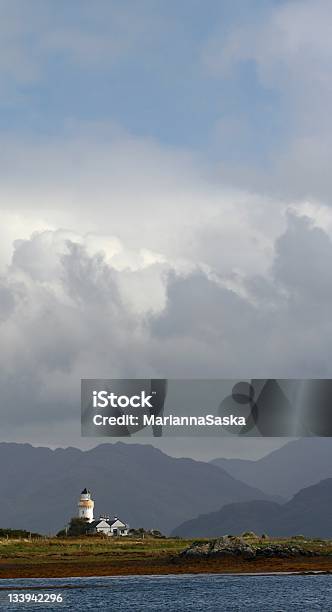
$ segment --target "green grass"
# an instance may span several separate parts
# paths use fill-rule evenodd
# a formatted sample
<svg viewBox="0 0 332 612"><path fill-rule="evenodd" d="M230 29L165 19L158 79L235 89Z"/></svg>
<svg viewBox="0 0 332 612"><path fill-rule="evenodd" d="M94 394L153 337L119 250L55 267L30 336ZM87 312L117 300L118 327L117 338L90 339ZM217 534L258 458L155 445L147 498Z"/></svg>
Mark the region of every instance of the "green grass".
<svg viewBox="0 0 332 612"><path fill-rule="evenodd" d="M61 539L55 538L35 539L0 539L0 559L35 560L61 558L78 558L84 555L89 558L104 555L129 559L137 557L152 556L161 556L178 553L197 539L186 540L169 538L161 539L130 539L125 538L109 539L97 537L82 537L78 538L67 538ZM265 547L275 543L287 546L299 546L326 554L332 554L332 541L326 541L317 539L287 538L271 538L265 539L246 537L245 540L254 547ZM198 541L207 541L203 538Z"/></svg>
<svg viewBox="0 0 332 612"><path fill-rule="evenodd" d="M23 540L21 539L10 540L0 539L0 559L13 559L17 560L21 559L34 561L43 559L48 560L56 558L78 558L84 555L89 558L104 555L129 559L131 558L149 556L163 556L166 554L175 554L187 546L193 540L161 539L111 539L113 540L97 537L83 537L79 538L67 538L61 539L55 538Z"/></svg>

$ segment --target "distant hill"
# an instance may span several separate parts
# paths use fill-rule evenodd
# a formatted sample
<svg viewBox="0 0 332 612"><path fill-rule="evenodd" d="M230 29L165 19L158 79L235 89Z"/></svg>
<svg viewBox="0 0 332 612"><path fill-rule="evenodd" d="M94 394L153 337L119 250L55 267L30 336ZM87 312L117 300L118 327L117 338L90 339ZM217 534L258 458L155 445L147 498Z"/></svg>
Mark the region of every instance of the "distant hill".
<svg viewBox="0 0 332 612"><path fill-rule="evenodd" d="M215 459L211 463L220 467L234 477L252 486L257 487L270 494L279 495L285 498L289 498L302 488L312 485L324 479L332 477L332 438L304 438L290 442L281 448L256 461L223 458Z"/></svg>
<svg viewBox="0 0 332 612"><path fill-rule="evenodd" d="M252 501L241 503L235 503L224 506L219 511L198 516L196 519L186 521L180 525L171 534L183 537L216 537L228 534L239 534L245 531L253 531L258 534L267 533L272 536L280 536L303 535L310 537L332 538L332 478L321 481L316 485L300 490L288 503L281 505L273 502L263 501Z"/></svg>
<svg viewBox="0 0 332 612"><path fill-rule="evenodd" d="M167 534L180 523L203 512L213 511L230 502L269 498L264 492L236 480L225 471L211 464L182 458L178 459L170 457L150 445L117 443L101 444L88 452L72 448L52 450L45 448L36 448L26 444L0 443L0 486L2 502L0 508L0 528L11 528L24 529L42 533L56 533L77 513L77 503L80 492L86 486L91 490L96 503L96 515L107 512L121 517L133 527L143 527L147 529L158 529Z"/></svg>

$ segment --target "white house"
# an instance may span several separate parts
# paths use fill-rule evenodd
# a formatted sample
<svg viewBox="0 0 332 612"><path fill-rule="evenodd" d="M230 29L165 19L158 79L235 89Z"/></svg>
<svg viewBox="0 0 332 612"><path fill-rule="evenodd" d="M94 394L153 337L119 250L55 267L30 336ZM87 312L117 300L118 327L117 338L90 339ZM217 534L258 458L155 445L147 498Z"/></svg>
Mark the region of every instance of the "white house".
<svg viewBox="0 0 332 612"><path fill-rule="evenodd" d="M114 519L110 519L109 517L102 516L97 520L93 521L89 526L89 533L100 533L104 534L108 536L127 536L129 532L129 526L118 518L119 517L114 517Z"/></svg>

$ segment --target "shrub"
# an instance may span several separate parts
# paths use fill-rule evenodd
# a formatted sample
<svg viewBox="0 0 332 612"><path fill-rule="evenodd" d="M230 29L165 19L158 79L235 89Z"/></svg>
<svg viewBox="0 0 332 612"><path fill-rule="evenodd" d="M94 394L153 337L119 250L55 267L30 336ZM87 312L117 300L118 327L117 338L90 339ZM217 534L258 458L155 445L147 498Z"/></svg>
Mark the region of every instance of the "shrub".
<svg viewBox="0 0 332 612"><path fill-rule="evenodd" d="M18 529L2 529L4 528L0 529L0 538L16 538L14 539L21 538L29 539L32 538L43 538L40 534Z"/></svg>

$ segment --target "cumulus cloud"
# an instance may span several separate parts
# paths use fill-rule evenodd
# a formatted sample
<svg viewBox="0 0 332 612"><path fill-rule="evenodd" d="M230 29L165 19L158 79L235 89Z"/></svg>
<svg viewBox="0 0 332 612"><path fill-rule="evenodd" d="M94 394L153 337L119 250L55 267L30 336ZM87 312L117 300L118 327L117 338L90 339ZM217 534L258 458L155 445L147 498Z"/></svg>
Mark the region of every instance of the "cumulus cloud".
<svg viewBox="0 0 332 612"><path fill-rule="evenodd" d="M200 274L184 278L174 277L169 280L166 309L152 323L153 334L168 347L172 346L176 360L172 365L172 376L180 368L185 368L187 375L198 376L203 372L204 376L253 376L262 377L262 372L271 377L317 377L330 375L329 360L332 339L329 313L332 298L330 264L332 253L332 245L330 237L307 218L289 215L287 229L275 242L274 261L267 276L247 275L243 280L244 292L240 293ZM160 364L165 354L165 346L163 356L160 351Z"/></svg>
<svg viewBox="0 0 332 612"><path fill-rule="evenodd" d="M74 228L78 232L88 236L92 246L98 239L101 250L110 252L115 267L114 250L118 250L119 259L129 258L132 267L139 251L141 258L151 258L160 263L163 258L177 266L196 266L197 262L215 269L220 273L228 274L238 270L264 272L271 261L273 242L285 226L283 212L287 206L287 202L258 193L235 188L220 181L211 168L199 155L184 149L162 146L152 139L134 138L126 132L109 123L74 124L58 139L16 142L13 138L3 139L4 146L0 154L0 206L6 225L2 241L4 254L0 261L10 261L12 241L17 238L28 238L34 229ZM118 237L128 245L124 254L116 241ZM129 255L132 247L134 256Z"/></svg>
<svg viewBox="0 0 332 612"><path fill-rule="evenodd" d="M130 258L126 259L126 245L117 240L113 256L101 251L97 242L93 253L91 238L63 231L35 233L30 239L15 242L11 263L1 281L0 299L1 381L4 429L10 430L25 422L48 428L50 422L77 428L80 377L277 377L330 376L329 359L332 347L332 329L330 314L332 300L330 262L332 254L331 237L306 217L288 214L286 230L275 240L272 263L266 275L246 272L231 288L228 278L198 264L195 269L179 267L168 262L136 257L141 264L130 267ZM119 269L118 252L120 248L124 254L124 269ZM141 293L149 298L140 300Z"/></svg>

